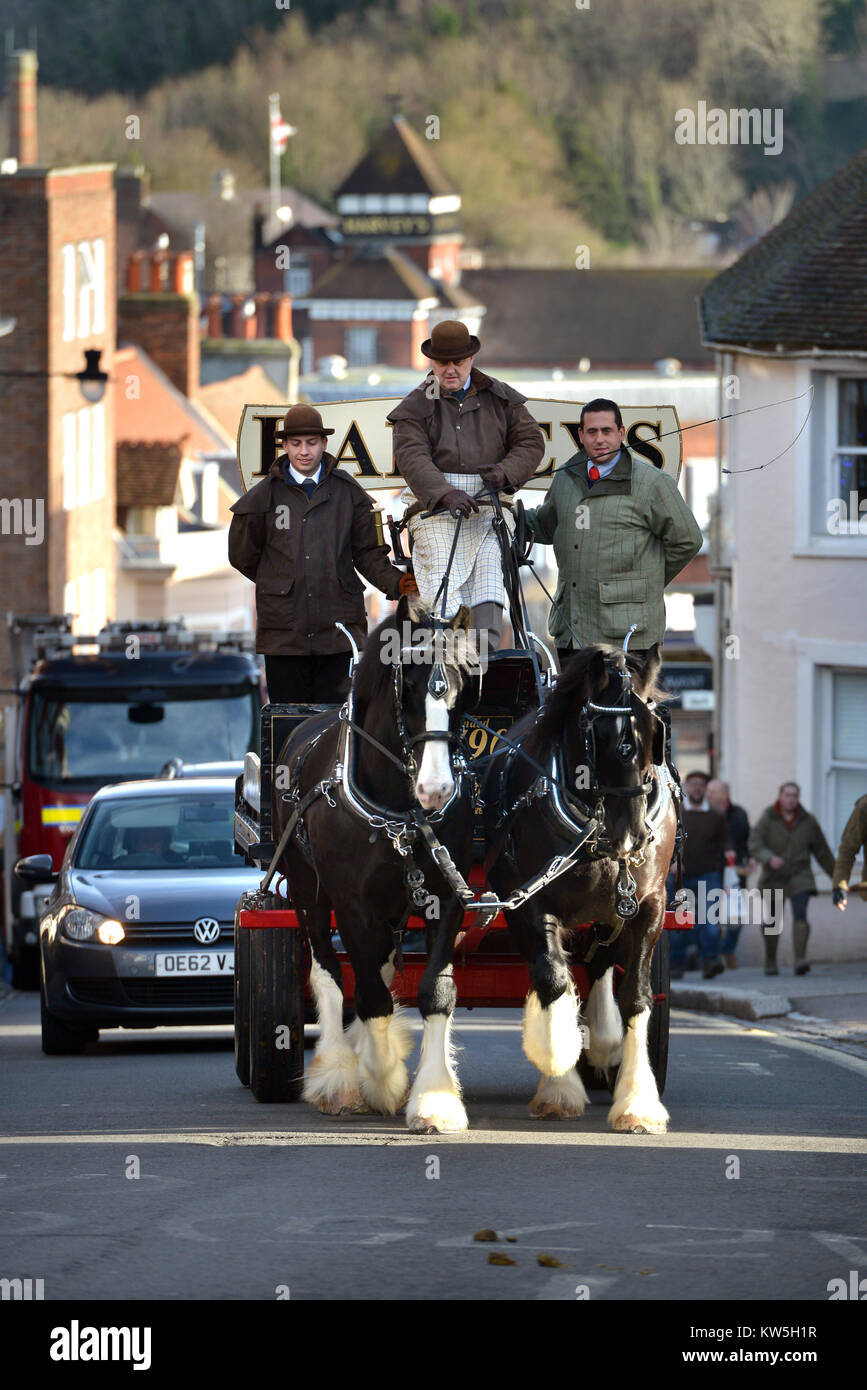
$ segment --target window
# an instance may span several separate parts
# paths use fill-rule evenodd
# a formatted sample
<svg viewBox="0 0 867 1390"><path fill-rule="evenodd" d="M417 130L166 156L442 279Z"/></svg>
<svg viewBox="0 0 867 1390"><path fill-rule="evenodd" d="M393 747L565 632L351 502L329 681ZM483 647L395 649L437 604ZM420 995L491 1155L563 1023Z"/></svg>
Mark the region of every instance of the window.
<svg viewBox="0 0 867 1390"><path fill-rule="evenodd" d="M811 496L812 536L829 538L832 545L841 538L867 537L867 377L835 377L819 372L813 378L816 391L811 449L812 461Z"/></svg>
<svg viewBox="0 0 867 1390"><path fill-rule="evenodd" d="M307 294L312 285L312 273L310 267L302 262L298 262L285 269L283 275L284 292L296 298L300 298Z"/></svg>
<svg viewBox="0 0 867 1390"><path fill-rule="evenodd" d="M867 786L867 671L829 670L827 674L828 696L826 703L826 720L828 756L826 762L829 786L826 816L823 827L834 850L855 802Z"/></svg>
<svg viewBox="0 0 867 1390"><path fill-rule="evenodd" d="M859 534L859 522L863 512L867 531L867 378L844 378L837 381L837 413L835 446L831 453L828 497L842 499L843 505L840 520L847 528L842 534Z"/></svg>
<svg viewBox="0 0 867 1390"><path fill-rule="evenodd" d="M72 510L76 504L76 417L74 412L66 412L63 416L62 503L64 510Z"/></svg>
<svg viewBox="0 0 867 1390"><path fill-rule="evenodd" d="M377 354L377 332L376 328L356 327L345 330L345 357L350 368L360 368L375 365L378 359Z"/></svg>

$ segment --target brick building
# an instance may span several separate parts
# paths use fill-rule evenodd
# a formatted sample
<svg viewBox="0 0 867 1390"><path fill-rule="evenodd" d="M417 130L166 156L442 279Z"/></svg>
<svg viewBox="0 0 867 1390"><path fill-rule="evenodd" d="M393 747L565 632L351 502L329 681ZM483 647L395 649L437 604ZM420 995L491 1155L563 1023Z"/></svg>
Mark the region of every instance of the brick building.
<svg viewBox="0 0 867 1390"><path fill-rule="evenodd" d="M39 167L35 142L35 54L10 54L10 90L21 108L10 123L12 144L0 174L0 317L15 324L0 339L0 470L3 498L0 568L5 610L32 612L75 612L79 631L100 625L114 608L116 579L112 540L115 515L113 409L111 381L101 401L87 401L75 376L85 368L84 350L99 350L102 368L111 378L115 333L115 200L112 165L57 169ZM23 534L28 514L43 517L40 536ZM8 684L10 655L0 643L0 682Z"/></svg>

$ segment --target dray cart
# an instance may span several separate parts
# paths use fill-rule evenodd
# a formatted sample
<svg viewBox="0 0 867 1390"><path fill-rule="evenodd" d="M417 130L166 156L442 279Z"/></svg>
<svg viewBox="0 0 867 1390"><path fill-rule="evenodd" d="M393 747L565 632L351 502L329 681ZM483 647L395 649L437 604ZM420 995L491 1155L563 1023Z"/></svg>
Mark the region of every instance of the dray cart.
<svg viewBox="0 0 867 1390"><path fill-rule="evenodd" d="M304 1024L310 1013L307 985L309 954L303 931L290 902L278 893L242 897L235 917L235 1063L237 1075L260 1102L294 1101L300 1098L304 1066ZM454 971L458 1007L522 1007L530 987L528 965L514 949L502 911L486 926L477 925L476 912L467 912L455 946ZM271 799L275 764L284 741L299 722L336 706L271 704L262 708L260 756L249 752L236 790L235 845L248 863L268 866L276 848L271 821ZM512 723L537 705L537 686L533 658L526 650L496 652L489 662L479 703L470 713L484 728L468 722L463 731L474 760L485 759ZM690 929L669 912L652 958L651 981L655 1002L648 1032L648 1052L660 1095L665 1086L669 1037L669 929ZM403 951L402 970L395 974L392 991L401 1003L414 1004L426 962L425 952ZM482 827L479 819L469 882L477 893L484 889ZM354 1002L353 968L345 952L339 951L346 1005ZM581 1000L588 998L589 982L582 964L573 965L573 977ZM582 1059L578 1065L585 1085L599 1087L601 1079ZM409 917L408 932L427 926L423 915ZM616 1068L606 1078L612 1090Z"/></svg>

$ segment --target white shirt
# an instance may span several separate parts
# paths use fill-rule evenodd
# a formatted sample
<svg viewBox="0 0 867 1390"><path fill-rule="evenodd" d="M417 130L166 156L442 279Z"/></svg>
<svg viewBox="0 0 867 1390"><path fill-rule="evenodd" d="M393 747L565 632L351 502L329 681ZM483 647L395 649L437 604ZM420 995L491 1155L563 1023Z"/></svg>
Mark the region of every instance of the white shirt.
<svg viewBox="0 0 867 1390"><path fill-rule="evenodd" d="M289 466L289 472L293 478L297 483L302 484L307 481L312 481L317 485L321 479L322 471L322 465L321 462L315 474L305 475L298 472L290 463Z"/></svg>

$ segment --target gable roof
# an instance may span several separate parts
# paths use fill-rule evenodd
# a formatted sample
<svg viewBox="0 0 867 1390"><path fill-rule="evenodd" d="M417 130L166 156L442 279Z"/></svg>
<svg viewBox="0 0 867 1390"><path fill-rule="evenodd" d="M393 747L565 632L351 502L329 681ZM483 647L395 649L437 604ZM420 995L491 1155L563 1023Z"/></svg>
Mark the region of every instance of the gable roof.
<svg viewBox="0 0 867 1390"><path fill-rule="evenodd" d="M664 358L677 358L687 369L713 366L713 354L700 341L696 299L706 288L712 271L697 269L600 269L493 268L462 273L461 290L488 308L480 333L484 361L496 366L573 368L583 356L589 358L592 368L642 369Z"/></svg>
<svg viewBox="0 0 867 1390"><path fill-rule="evenodd" d="M799 202L784 220L709 284L700 302L701 336L707 345L783 355L810 352L867 354L867 147Z"/></svg>
<svg viewBox="0 0 867 1390"><path fill-rule="evenodd" d="M416 302L437 297L438 288L418 265L403 253L391 247L374 248L361 248L347 259L328 269L303 297L295 303L303 304L312 299L339 300L408 300Z"/></svg>
<svg viewBox="0 0 867 1390"><path fill-rule="evenodd" d="M200 386L198 399L230 438L236 438L242 411L246 404L267 405L287 405L285 393L281 392L261 365L253 364L245 372Z"/></svg>
<svg viewBox="0 0 867 1390"><path fill-rule="evenodd" d="M442 173L432 157L426 143L413 129L402 115L397 114L362 158L350 172L336 191L335 199L347 194L424 194L438 196L455 194L458 190Z"/></svg>
<svg viewBox="0 0 867 1390"><path fill-rule="evenodd" d="M119 383L124 384L128 378L137 378L137 396L130 400L124 388L115 392L115 421L118 446L122 444L161 444L186 441L184 452L212 455L234 452L234 440L210 414L207 409L184 396L144 351L136 345L126 344L119 347L114 356L114 373Z"/></svg>

